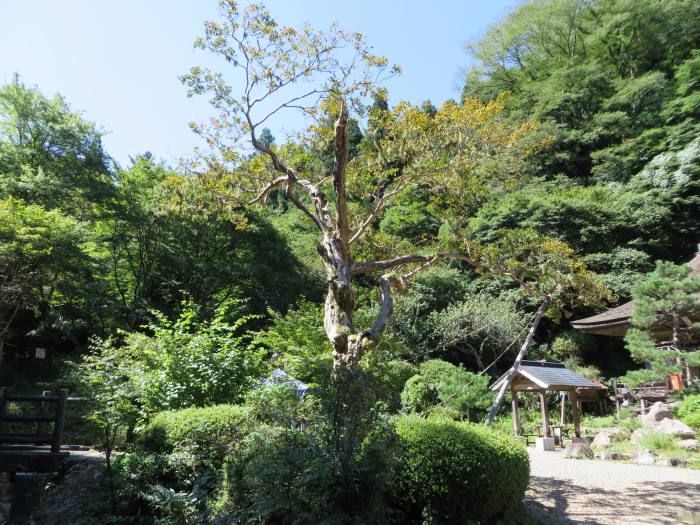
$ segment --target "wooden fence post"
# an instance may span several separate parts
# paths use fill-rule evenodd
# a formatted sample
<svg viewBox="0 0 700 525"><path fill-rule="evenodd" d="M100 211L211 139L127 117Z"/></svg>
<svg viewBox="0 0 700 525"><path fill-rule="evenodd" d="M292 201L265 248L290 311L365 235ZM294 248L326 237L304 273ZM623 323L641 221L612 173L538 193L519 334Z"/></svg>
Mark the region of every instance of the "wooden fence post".
<svg viewBox="0 0 700 525"><path fill-rule="evenodd" d="M68 396L68 389L60 389L58 392L58 400L56 410L56 416L54 425L54 429L51 447L51 452L56 453L60 452L64 424L65 422L66 408Z"/></svg>
<svg viewBox="0 0 700 525"><path fill-rule="evenodd" d="M578 396L575 388L570 391L570 396L572 408L572 413L574 425L575 437L580 438L581 437L580 426L580 414L578 404Z"/></svg>
<svg viewBox="0 0 700 525"><path fill-rule="evenodd" d="M48 423L44 421L38 423L38 434L43 435L48 434ZM44 416L48 415L49 411L49 403L46 401L42 401L40 407L40 415ZM50 391L42 391L42 397L47 397L53 393Z"/></svg>
<svg viewBox="0 0 700 525"><path fill-rule="evenodd" d="M541 411L543 423L543 433L545 438L550 437L549 417L548 408L548 404L547 400L546 391L541 391L539 392L541 407Z"/></svg>

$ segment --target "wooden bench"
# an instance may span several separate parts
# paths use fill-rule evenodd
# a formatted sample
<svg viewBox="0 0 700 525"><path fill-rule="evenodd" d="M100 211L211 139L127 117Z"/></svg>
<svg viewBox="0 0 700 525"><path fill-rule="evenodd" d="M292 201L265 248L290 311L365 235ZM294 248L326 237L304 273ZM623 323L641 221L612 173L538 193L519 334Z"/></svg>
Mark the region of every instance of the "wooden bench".
<svg viewBox="0 0 700 525"><path fill-rule="evenodd" d="M61 388L56 394L46 391L39 395L12 394L9 388L0 387L0 472L55 472L59 470L62 460L70 454L61 450L61 445L69 391ZM30 403L39 407L38 413L26 414L15 414L8 411L9 402ZM23 426L36 426L36 432L9 432L8 427L12 422ZM51 423L53 424L51 431L48 430ZM54 411L49 410L53 405Z"/></svg>

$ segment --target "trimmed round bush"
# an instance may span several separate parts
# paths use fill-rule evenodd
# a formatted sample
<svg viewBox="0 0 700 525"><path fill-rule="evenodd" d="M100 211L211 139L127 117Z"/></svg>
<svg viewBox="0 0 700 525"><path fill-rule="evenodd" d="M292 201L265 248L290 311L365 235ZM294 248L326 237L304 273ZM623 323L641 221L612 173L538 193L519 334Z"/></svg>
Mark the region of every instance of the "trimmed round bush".
<svg viewBox="0 0 700 525"><path fill-rule="evenodd" d="M248 410L242 406L226 404L200 408L192 408L158 413L139 434L139 444L144 448L151 451L168 453L178 449L186 448L207 460L223 460L230 446L240 440L248 428L249 416Z"/></svg>
<svg viewBox="0 0 700 525"><path fill-rule="evenodd" d="M406 513L405 522L418 523L425 521L443 524L490 523L507 512L516 508L522 501L529 479L529 460L523 445L515 440L474 424L443 420L407 417L398 419L396 428L400 443L399 461L391 476L391 496L397 507Z"/></svg>

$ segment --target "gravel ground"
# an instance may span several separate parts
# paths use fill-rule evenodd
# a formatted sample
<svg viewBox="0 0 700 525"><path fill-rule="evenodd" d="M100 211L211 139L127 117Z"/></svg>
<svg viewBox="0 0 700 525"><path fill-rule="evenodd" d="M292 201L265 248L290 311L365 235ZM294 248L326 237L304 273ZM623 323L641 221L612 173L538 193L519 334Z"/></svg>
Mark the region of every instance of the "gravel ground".
<svg viewBox="0 0 700 525"><path fill-rule="evenodd" d="M673 524L684 523L700 524L700 470L655 466L648 466L604 461L564 459L561 452L540 452L528 448L531 466L530 487L526 496L526 504L532 514L546 522L562 524L621 525Z"/></svg>

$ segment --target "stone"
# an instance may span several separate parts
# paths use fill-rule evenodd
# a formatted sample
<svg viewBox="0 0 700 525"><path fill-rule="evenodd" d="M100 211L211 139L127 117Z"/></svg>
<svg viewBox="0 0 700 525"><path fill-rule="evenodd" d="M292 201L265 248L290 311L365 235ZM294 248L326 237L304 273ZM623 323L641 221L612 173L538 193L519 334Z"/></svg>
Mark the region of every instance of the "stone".
<svg viewBox="0 0 700 525"><path fill-rule="evenodd" d="M612 442L610 434L606 432L599 432L594 438L590 446L594 449L600 448L604 448L612 444Z"/></svg>
<svg viewBox="0 0 700 525"><path fill-rule="evenodd" d="M536 449L540 451L555 451L555 445L554 438L542 437L537 437L535 445Z"/></svg>
<svg viewBox="0 0 700 525"><path fill-rule="evenodd" d="M662 433L683 439L693 439L696 437L696 433L688 426L684 423L678 420L667 418L655 423L655 430Z"/></svg>
<svg viewBox="0 0 700 525"><path fill-rule="evenodd" d="M646 433L643 429L638 429L634 430L630 437L630 442L634 444L639 444L640 441L642 436Z"/></svg>
<svg viewBox="0 0 700 525"><path fill-rule="evenodd" d="M672 417L672 413L668 406L664 403L659 401L654 403L646 414L642 416L643 420L649 423L654 423L661 420Z"/></svg>
<svg viewBox="0 0 700 525"><path fill-rule="evenodd" d="M578 443L571 443L565 448L564 453L564 458L585 459L593 459L594 455L593 451L587 444L580 442Z"/></svg>
<svg viewBox="0 0 700 525"><path fill-rule="evenodd" d="M695 452L698 451L698 441L695 439L684 439L677 442L677 446L691 452Z"/></svg>
<svg viewBox="0 0 700 525"><path fill-rule="evenodd" d="M686 465L687 461L681 458L672 457L670 458L659 458L654 461L654 465L673 467L682 467Z"/></svg>
<svg viewBox="0 0 700 525"><path fill-rule="evenodd" d="M612 451L600 451L595 453L595 458L606 461L619 461L628 460L629 456L620 452Z"/></svg>
<svg viewBox="0 0 700 525"><path fill-rule="evenodd" d="M602 429L598 432L590 443L590 446L595 449L596 448L604 448L610 445L615 441L620 441L615 439L615 437L626 432L622 429L618 428L605 428L607 429Z"/></svg>
<svg viewBox="0 0 700 525"><path fill-rule="evenodd" d="M642 449L633 455L631 459L634 463L645 465L651 465L655 463L655 456L650 450L646 449Z"/></svg>

